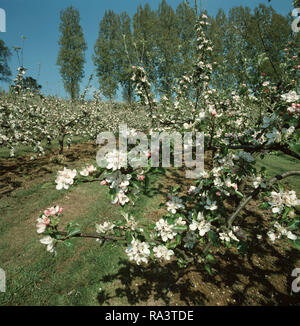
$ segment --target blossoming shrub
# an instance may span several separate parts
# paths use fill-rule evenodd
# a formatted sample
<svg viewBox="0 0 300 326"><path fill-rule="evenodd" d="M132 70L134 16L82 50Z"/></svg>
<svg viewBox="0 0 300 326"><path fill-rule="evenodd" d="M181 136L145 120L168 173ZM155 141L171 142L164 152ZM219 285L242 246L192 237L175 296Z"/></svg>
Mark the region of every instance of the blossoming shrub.
<svg viewBox="0 0 300 326"><path fill-rule="evenodd" d="M96 225L96 235L83 234L78 224L69 223L65 230L58 229L62 209L57 207L51 208L38 219L37 231L44 235L40 243L47 245L47 250L53 252L59 242L69 242L72 237L93 237L99 241L119 241L123 243L129 259L139 265L152 261L161 262L176 259L180 266L186 266L190 263L203 263L207 271L211 272L210 264L214 259L213 248L224 246L228 248L235 246L241 254L245 253L249 242L246 232L239 226L239 214L252 199L261 200L261 209L268 209L272 214L268 231L264 240L277 241L282 238L287 238L296 248L300 249L300 238L299 234L300 220L296 207L300 205L294 190L285 190L279 181L287 177L300 176L300 171L291 171L270 179L266 168L258 169L256 165L257 158L262 158L271 153L280 152L300 160L299 129L299 103L298 86L299 74L295 73L299 54L295 52L295 48L292 42L287 44L286 59L282 64L287 70L280 85L273 85L264 74L257 78L258 82L256 89L249 89L246 84L238 85L237 89L225 94L211 87L210 80L214 64L209 61L213 44L206 37L207 15L201 15L196 24L196 35L198 42L195 66L179 80L178 87L174 89L175 100L164 95L158 103L152 93L145 68L134 66L132 79L149 118L149 137L155 131L203 132L205 151L211 153L211 158L205 170L184 195L180 184L169 195L165 203L165 215L154 223L141 227L133 217L125 213L127 206L133 204L137 200L139 193L149 186L149 181L159 169L152 167L151 153L146 151L139 154L147 159L147 167L127 167L124 163L131 148L127 152L115 149L105 155L106 164L102 168L92 166L86 167L80 172L66 168L58 173L56 181L57 189L68 189L70 185L86 182L98 182L109 188L112 204L117 204L124 208L124 213L117 222L108 221ZM234 209L231 213L225 205L230 202Z"/></svg>

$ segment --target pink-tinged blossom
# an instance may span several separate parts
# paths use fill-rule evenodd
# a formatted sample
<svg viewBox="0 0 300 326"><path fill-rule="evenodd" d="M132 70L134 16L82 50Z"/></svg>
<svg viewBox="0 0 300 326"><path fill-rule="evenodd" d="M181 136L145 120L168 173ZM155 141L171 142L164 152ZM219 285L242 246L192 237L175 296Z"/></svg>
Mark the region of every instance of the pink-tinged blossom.
<svg viewBox="0 0 300 326"><path fill-rule="evenodd" d="M144 181L145 177L144 175L139 175L138 178L139 181Z"/></svg>
<svg viewBox="0 0 300 326"><path fill-rule="evenodd" d="M38 222L36 225L37 229L37 233L42 233L46 230L47 226L49 226L51 221L50 218L44 215L43 216L37 219L37 223Z"/></svg>
<svg viewBox="0 0 300 326"><path fill-rule="evenodd" d="M44 215L47 216L54 216L58 214L61 214L63 212L63 208L58 206L54 206L54 207L49 208L44 211Z"/></svg>

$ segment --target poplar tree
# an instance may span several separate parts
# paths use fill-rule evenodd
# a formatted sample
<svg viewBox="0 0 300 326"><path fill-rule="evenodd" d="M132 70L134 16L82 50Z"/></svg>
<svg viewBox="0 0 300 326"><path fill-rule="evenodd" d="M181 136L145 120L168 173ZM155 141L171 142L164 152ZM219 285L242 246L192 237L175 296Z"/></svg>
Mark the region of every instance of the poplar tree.
<svg viewBox="0 0 300 326"><path fill-rule="evenodd" d="M180 63L178 66L177 76L180 77L184 74L190 72L193 63L195 51L195 29L194 27L196 19L196 14L195 9L191 7L187 1L183 1L183 2L179 4L176 10L177 24L178 28L179 56Z"/></svg>
<svg viewBox="0 0 300 326"><path fill-rule="evenodd" d="M110 10L105 12L103 19L100 21L98 37L95 44L94 49L93 61L96 67L96 73L98 78L100 89L103 95L112 101L115 96L118 89L119 77L119 69L120 63L118 58L121 39L120 24L119 16Z"/></svg>
<svg viewBox="0 0 300 326"><path fill-rule="evenodd" d="M82 29L80 25L80 18L79 11L71 6L66 9L61 11L60 16L61 22L59 28L61 35L58 43L60 48L57 60L57 65L60 66L60 73L63 80L66 92L70 94L72 101L78 98L80 90L80 83L84 75L85 52L87 48Z"/></svg>
<svg viewBox="0 0 300 326"><path fill-rule="evenodd" d="M11 76L11 72L9 67L8 64L8 60L11 55L11 52L7 46L6 48L4 41L2 40L0 40L0 81L5 81L5 82L9 81L9 77Z"/></svg>
<svg viewBox="0 0 300 326"><path fill-rule="evenodd" d="M157 77L156 73L157 59L157 48L156 43L157 31L157 19L155 11L153 11L148 3L143 6L139 5L136 12L133 17L133 37L134 49L136 53L137 64L142 65L145 69L147 73L149 81L154 85L156 85Z"/></svg>
<svg viewBox="0 0 300 326"><path fill-rule="evenodd" d="M132 65L137 65L137 60L134 49L133 38L131 24L131 19L126 12L122 12L119 17L120 19L120 35L121 37L119 41L119 53L118 57L119 75L119 82L123 89L123 99L130 103L131 103L134 96L133 84L131 79L132 75Z"/></svg>
<svg viewBox="0 0 300 326"><path fill-rule="evenodd" d="M157 69L158 78L159 82L160 92L166 94L171 95L172 91L171 90L175 80L176 72L178 68L179 61L178 50L179 52L178 23L177 18L174 11L172 7L167 4L166 0L162 0L162 1L159 5L157 12L157 18L156 41L159 61Z"/></svg>

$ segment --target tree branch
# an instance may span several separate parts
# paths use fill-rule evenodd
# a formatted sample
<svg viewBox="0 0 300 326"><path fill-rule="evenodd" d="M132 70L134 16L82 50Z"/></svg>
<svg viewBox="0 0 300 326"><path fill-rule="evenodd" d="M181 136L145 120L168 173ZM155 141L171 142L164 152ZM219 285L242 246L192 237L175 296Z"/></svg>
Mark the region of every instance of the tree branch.
<svg viewBox="0 0 300 326"><path fill-rule="evenodd" d="M241 203L235 212L229 217L228 222L228 227L230 228L232 225L235 219L244 207L248 204L250 200L256 197L261 190L261 188L257 188L242 202ZM271 179L268 184L267 187L271 187L272 185L278 181L288 177L296 175L300 176L300 171L291 171L287 172L282 174L283 175L278 175Z"/></svg>
<svg viewBox="0 0 300 326"><path fill-rule="evenodd" d="M285 154L300 160L300 155L293 151L287 146L280 144L274 144L267 146L264 145L266 144L258 145L248 145L250 144L243 145L239 144L241 145L228 145L227 147L228 149L239 150L244 150L250 152L250 153L259 152L266 150L270 150L279 151ZM208 146L207 150L215 150L218 149L214 146Z"/></svg>
<svg viewBox="0 0 300 326"><path fill-rule="evenodd" d="M120 237L108 236L104 235L92 234L79 233L72 236L71 237L71 238L74 237L88 238L104 240L119 241L125 240L125 237ZM67 232L62 231L58 231L60 235L65 236L68 238L67 233Z"/></svg>

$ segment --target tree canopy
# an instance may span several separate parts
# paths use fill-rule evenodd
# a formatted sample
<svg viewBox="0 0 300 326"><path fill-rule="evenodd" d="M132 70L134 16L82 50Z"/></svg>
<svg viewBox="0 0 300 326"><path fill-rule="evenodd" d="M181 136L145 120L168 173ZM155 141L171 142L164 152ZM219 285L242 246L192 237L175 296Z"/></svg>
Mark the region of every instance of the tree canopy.
<svg viewBox="0 0 300 326"><path fill-rule="evenodd" d="M11 72L9 67L8 64L8 59L9 59L11 55L11 51L10 50L5 44L3 40L0 40L0 80L3 81L9 81L9 77L11 76Z"/></svg>
<svg viewBox="0 0 300 326"><path fill-rule="evenodd" d="M198 9L190 5L188 1L181 2L175 10L169 5L166 0L162 0L157 9L152 10L149 4L139 5L132 19L125 11L119 15L110 10L106 12L100 23L99 35L95 45L93 59L96 66L97 75L102 93L108 98L113 99L119 88L123 87L123 97L130 101L135 96L130 81L131 66L138 65L144 67L150 82L154 85L156 94L172 94L172 88L177 78L185 73L190 74L195 56L196 32L194 28L194 24ZM283 51L287 41L292 39L291 16L286 17L278 13L270 6L261 4L252 10L248 7L234 7L226 14L221 8L215 17L209 17L209 24L207 28L207 34L214 44L214 49L211 55L216 66L213 71L211 86L226 90L235 89L242 84L246 84L254 90L261 74L266 74L270 81L280 83L283 77L284 72L281 67ZM249 69L249 67L260 67L257 69Z"/></svg>
<svg viewBox="0 0 300 326"><path fill-rule="evenodd" d="M85 60L84 53L87 48L82 29L80 25L80 18L79 11L71 6L61 12L60 15L61 22L59 28L61 35L59 41L60 48L56 64L60 66L60 71L64 84L65 89L70 95L73 100L78 97L80 88L79 84L84 76L84 66Z"/></svg>

